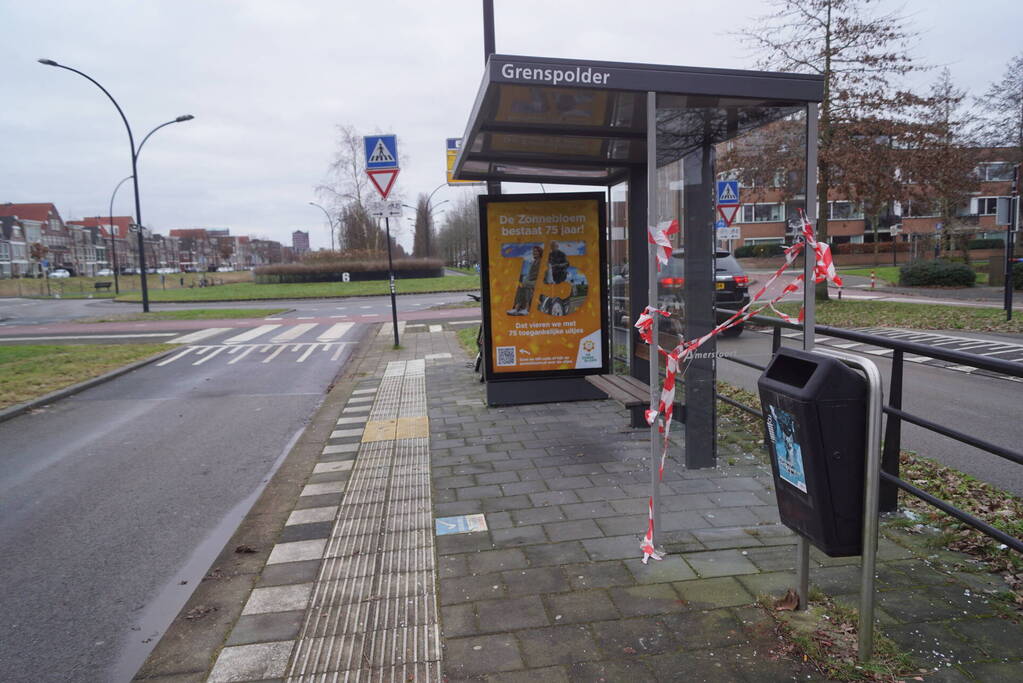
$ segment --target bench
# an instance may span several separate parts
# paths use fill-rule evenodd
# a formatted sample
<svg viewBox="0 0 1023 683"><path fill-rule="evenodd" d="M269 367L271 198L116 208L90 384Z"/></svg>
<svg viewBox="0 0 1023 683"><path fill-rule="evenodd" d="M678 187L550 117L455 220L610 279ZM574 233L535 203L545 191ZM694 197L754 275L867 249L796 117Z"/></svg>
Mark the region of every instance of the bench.
<svg viewBox="0 0 1023 683"><path fill-rule="evenodd" d="M650 389L646 383L631 376L619 375L587 375L586 380L604 393L610 398L622 403L630 412L630 426L634 428L647 427L645 412L650 406ZM675 401L673 412L673 420L683 421L684 415L684 406Z"/></svg>
<svg viewBox="0 0 1023 683"><path fill-rule="evenodd" d="M95 282L93 287L97 290L109 290L112 284L112 283L108 281L106 282Z"/></svg>

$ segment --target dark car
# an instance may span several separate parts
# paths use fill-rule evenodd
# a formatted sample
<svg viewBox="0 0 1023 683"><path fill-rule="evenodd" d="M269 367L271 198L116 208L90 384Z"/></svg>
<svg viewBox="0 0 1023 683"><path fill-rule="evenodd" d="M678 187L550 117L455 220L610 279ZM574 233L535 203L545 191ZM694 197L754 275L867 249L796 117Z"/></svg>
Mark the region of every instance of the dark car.
<svg viewBox="0 0 1023 683"><path fill-rule="evenodd" d="M669 262L658 273L658 308L672 314L661 328L682 334L682 319L684 315L684 287L685 283L683 249L676 249ZM715 307L736 310L749 303L749 279L735 258L728 251L716 251L715 256ZM612 277L611 285L613 305L617 319L625 326L632 325L627 319L628 304L626 294L629 277L628 266L622 266ZM743 325L739 324L723 332L721 336L737 336L742 333ZM722 322L728 318L729 314L717 313L717 322ZM640 282L645 290L646 281L644 277Z"/></svg>

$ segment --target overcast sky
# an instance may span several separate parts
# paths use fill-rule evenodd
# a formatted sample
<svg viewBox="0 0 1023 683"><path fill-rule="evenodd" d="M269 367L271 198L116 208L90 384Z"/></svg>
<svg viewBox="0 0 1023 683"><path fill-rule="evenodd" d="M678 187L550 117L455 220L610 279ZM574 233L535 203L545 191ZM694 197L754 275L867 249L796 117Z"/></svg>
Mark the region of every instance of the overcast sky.
<svg viewBox="0 0 1023 683"><path fill-rule="evenodd" d="M349 124L363 133L396 132L403 161L398 187L409 201L445 182L444 138L461 136L481 78L483 61L481 0L8 0L0 3L0 68L3 104L0 108L0 202L53 202L65 220L106 214L114 185L131 172L127 136L114 108L94 85L72 73L36 63L43 56L83 71L102 83L122 105L138 140L156 125L187 113L197 118L162 129L145 145L139 172L144 223L164 235L172 228L211 227L289 243L294 229L310 230L313 248L328 245L325 217L307 202L318 201L313 188L323 180L335 146L335 125ZM744 28L769 8L758 1L495 0L497 52L511 54L749 69L753 60L728 30ZM1018 30L1023 21L1023 4L1017 0L908 0L901 6L920 37L914 53L925 63L950 67L956 83L978 96L1002 74L1008 61L1023 49ZM114 214L132 214L130 182L118 194ZM444 187L435 194L434 204L468 190ZM402 243L411 244L411 230L406 227Z"/></svg>

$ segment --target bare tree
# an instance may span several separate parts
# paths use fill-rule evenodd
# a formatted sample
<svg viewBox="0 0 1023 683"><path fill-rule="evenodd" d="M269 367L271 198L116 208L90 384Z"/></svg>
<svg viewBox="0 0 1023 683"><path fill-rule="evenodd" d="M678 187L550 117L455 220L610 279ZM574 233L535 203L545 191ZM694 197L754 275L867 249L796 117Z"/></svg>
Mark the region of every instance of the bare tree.
<svg viewBox="0 0 1023 683"><path fill-rule="evenodd" d="M990 147L1012 147L1017 150L1018 158L1023 158L1023 52L1008 63L1002 79L992 84L980 102L986 114L982 132L982 140Z"/></svg>
<svg viewBox="0 0 1023 683"><path fill-rule="evenodd" d="M866 114L890 111L893 106L893 97L900 95L894 87L897 78L917 69L907 51L913 35L906 30L904 18L897 12L875 15L869 10L878 0L770 0L775 11L761 17L753 27L738 34L759 56L758 67L822 75L824 82L823 100L819 109L818 206L818 232L821 238L827 238L828 202L836 171L843 163L835 143L839 127ZM818 298L827 298L826 286L818 286Z"/></svg>
<svg viewBox="0 0 1023 683"><path fill-rule="evenodd" d="M468 266L479 262L480 258L478 237L479 231L478 206L476 195L466 193L451 202L455 205L446 212L444 224L437 235L438 255L442 256L448 264L461 266Z"/></svg>

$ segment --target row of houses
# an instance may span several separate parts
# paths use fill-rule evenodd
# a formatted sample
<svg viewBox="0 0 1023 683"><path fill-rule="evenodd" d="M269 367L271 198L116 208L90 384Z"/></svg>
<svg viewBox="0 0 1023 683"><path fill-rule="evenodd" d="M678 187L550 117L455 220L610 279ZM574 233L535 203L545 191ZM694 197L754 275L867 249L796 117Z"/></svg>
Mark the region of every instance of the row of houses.
<svg viewBox="0 0 1023 683"><path fill-rule="evenodd" d="M132 216L95 217L64 221L52 203L0 203L0 278L39 276L55 269L64 269L75 275L94 276L115 267L121 272L136 271L140 268L138 237ZM204 271L226 266L238 269L292 261L292 249L274 241L230 234L229 229L172 229L167 236L142 227L146 269L169 268L186 271Z"/></svg>
<svg viewBox="0 0 1023 683"><path fill-rule="evenodd" d="M740 228L741 239L732 243L733 247L762 244L780 244L791 240L792 230L788 223L803 205L802 195L783 202L782 191L740 183L740 205L733 224ZM997 198L1010 195L1015 165L1012 150L1005 150L1007 159L981 162L974 171L977 181L976 190L969 199L956 209L956 227L960 233L968 233L971 238L1005 238L1006 228L995 224ZM946 228L934 202L923 200L893 201L876 228L877 240L882 242L903 241L936 236ZM828 202L828 240L833 244L874 242L875 230L859 205L842 197L840 193L831 191L832 200ZM738 175L734 173L721 175L721 179Z"/></svg>

